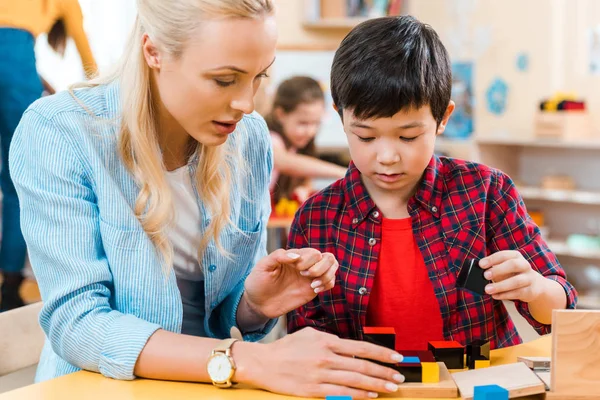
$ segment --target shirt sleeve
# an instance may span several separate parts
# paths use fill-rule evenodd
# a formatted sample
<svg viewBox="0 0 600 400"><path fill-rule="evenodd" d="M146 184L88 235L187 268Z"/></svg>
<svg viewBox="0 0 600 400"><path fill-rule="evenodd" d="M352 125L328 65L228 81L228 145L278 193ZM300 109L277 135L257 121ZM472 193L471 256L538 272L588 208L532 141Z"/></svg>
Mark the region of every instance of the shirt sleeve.
<svg viewBox="0 0 600 400"><path fill-rule="evenodd" d="M331 327L331 320L320 298L328 293L321 293L308 303L288 313L287 317L288 333L292 333L306 327L310 327L325 332L340 335L337 331ZM296 248L297 249L309 247L309 243L301 221L306 218L306 208L302 207L296 215L290 229L288 240L288 249Z"/></svg>
<svg viewBox="0 0 600 400"><path fill-rule="evenodd" d="M92 53L89 42L83 27L83 15L79 4L77 0L63 0L62 4L63 6L62 13L67 35L74 40L79 53L86 76L89 78L93 77L97 71L97 65Z"/></svg>
<svg viewBox="0 0 600 400"><path fill-rule="evenodd" d="M261 208L261 235L258 249L251 261L253 268L261 259L267 255L267 227L271 212L271 208L270 193L268 189L268 183L273 167L273 155L270 142L267 135L263 135L266 139L262 145L253 146L252 150L248 156L250 160L267 160L261 164L260 173L254 176L253 184L262 185L262 199L257 202ZM216 332L220 337L227 338L230 336L232 326L238 328L237 323L237 311L244 292L244 285L246 276L223 301L215 310L210 317L218 321L210 321L211 326L216 324L220 328ZM273 328L276 324L278 319L273 319L268 321L261 330L252 332L242 332L244 341L257 341L265 337ZM248 118L250 126L252 132L264 132L268 131L266 124L262 118L257 117Z"/></svg>
<svg viewBox="0 0 600 400"><path fill-rule="evenodd" d="M20 200L22 229L33 268L41 290L44 303L40 316L40 324L56 354L78 368L102 373L106 377L127 380L134 378L134 367L142 350L151 336L161 326L111 309L111 290L113 279L104 251L99 228L100 218L94 190L80 153L76 151L72 141L49 120L31 108L24 115L14 135L9 158L11 174Z"/></svg>
<svg viewBox="0 0 600 400"><path fill-rule="evenodd" d="M519 250L533 269L545 277L556 281L564 288L567 301L567 309L574 309L577 302L577 293L575 289L567 280L565 271L559 263L557 259L541 236L540 231L528 214L523 200L511 179L507 175L495 170L490 189L490 209L488 217L488 233L490 250L492 253L503 250ZM546 334L550 332L552 326L543 324L534 319L530 312L528 304L521 301L515 301L515 306L518 311L539 334Z"/></svg>

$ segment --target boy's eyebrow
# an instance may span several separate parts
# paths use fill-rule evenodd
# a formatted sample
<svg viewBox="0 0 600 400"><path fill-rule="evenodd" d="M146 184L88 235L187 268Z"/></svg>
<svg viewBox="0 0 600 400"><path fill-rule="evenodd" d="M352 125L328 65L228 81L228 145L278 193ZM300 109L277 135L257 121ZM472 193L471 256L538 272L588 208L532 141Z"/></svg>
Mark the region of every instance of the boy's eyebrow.
<svg viewBox="0 0 600 400"><path fill-rule="evenodd" d="M210 70L208 71L216 71L228 69L242 74L248 74L248 72L235 66L231 65L227 65L225 66L218 67ZM271 67L275 61L275 57L265 69L264 67L263 71L264 71Z"/></svg>
<svg viewBox="0 0 600 400"><path fill-rule="evenodd" d="M357 128L370 129L374 129L373 127L365 124L361 122L355 121L353 121L350 125L352 126L350 127Z"/></svg>
<svg viewBox="0 0 600 400"><path fill-rule="evenodd" d="M415 121L399 126L398 129L409 129L416 128L425 127L424 123L420 121ZM358 121L355 121L350 124L351 127L356 128L370 129L374 129L374 127Z"/></svg>
<svg viewBox="0 0 600 400"><path fill-rule="evenodd" d="M419 121L414 121L409 123L398 127L400 129L409 129L416 128L425 127L425 125L423 122Z"/></svg>

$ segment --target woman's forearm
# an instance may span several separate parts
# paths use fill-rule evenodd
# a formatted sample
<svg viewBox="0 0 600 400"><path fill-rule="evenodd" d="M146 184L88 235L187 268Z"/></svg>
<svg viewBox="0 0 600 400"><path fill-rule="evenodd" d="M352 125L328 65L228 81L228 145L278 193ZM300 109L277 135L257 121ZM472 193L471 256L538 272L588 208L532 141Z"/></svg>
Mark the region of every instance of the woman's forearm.
<svg viewBox="0 0 600 400"><path fill-rule="evenodd" d="M153 334L140 354L134 369L134 374L139 377L161 380L166 380L200 382L211 382L207 369L207 363L215 347L219 344L220 340L173 333L165 330L158 330ZM250 374L251 370L250 366L255 364L256 349L261 344L241 342L235 342L232 348L232 354L237 368L234 378L237 382L253 384Z"/></svg>

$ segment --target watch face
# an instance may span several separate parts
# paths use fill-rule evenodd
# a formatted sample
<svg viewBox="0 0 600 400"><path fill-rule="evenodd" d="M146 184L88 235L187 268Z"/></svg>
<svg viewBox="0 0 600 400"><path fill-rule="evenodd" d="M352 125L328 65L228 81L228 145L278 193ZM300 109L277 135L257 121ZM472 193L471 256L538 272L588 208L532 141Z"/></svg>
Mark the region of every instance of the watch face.
<svg viewBox="0 0 600 400"><path fill-rule="evenodd" d="M212 380L218 383L224 383L228 381L231 377L233 370L232 365L228 357L224 354L216 354L210 358L207 367L208 373Z"/></svg>

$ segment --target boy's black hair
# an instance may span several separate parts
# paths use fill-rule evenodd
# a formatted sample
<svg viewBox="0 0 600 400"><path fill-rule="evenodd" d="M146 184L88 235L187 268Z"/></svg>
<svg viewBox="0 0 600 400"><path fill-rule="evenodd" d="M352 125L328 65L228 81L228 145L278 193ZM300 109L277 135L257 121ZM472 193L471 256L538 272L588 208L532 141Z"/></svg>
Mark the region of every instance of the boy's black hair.
<svg viewBox="0 0 600 400"><path fill-rule="evenodd" d="M418 108L429 104L434 118L439 125L443 118L451 97L452 74L449 55L436 32L428 25L411 16L391 16L368 20L358 25L345 37L335 55L332 66L331 81L332 96L341 117L344 109L350 109L358 119L368 119L390 117L404 109L413 107Z"/></svg>

